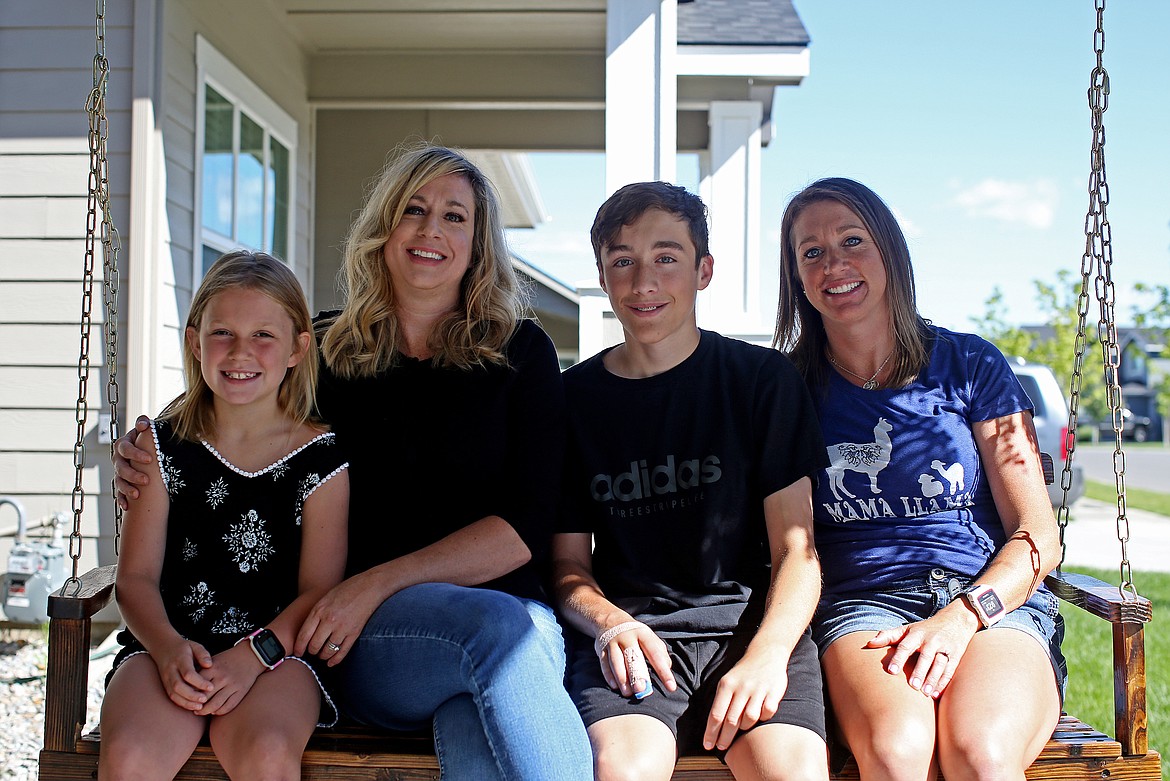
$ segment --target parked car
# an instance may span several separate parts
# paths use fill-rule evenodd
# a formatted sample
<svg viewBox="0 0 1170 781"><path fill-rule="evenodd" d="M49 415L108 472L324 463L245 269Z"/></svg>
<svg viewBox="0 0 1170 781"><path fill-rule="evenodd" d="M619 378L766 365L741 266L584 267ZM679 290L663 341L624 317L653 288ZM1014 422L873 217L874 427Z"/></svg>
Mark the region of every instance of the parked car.
<svg viewBox="0 0 1170 781"><path fill-rule="evenodd" d="M1062 475L1070 448L1068 425L1069 409L1061 388L1051 368L1040 364L1029 363L1018 357L1012 364L1012 369L1034 405L1034 423L1041 452L1049 454L1053 460L1054 480L1047 488L1053 506L1059 506L1063 500ZM1085 486L1082 466L1073 463L1068 501L1069 505L1084 495Z"/></svg>
<svg viewBox="0 0 1170 781"><path fill-rule="evenodd" d="M1148 416L1137 415L1127 408L1123 408L1121 412L1122 424L1122 434L1124 439L1131 439L1136 442L1145 442L1150 438L1151 430L1151 420ZM1109 417L1096 423L1100 437L1112 437L1114 432L1112 421Z"/></svg>

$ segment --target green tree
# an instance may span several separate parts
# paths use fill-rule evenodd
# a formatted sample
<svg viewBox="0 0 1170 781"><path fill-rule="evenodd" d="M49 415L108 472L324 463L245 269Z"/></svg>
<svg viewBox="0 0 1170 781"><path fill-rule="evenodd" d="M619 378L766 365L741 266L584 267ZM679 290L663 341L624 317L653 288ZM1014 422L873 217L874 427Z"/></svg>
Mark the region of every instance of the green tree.
<svg viewBox="0 0 1170 781"><path fill-rule="evenodd" d="M997 287L987 301L984 316L972 318L978 332L994 344L1008 357L1018 356L1030 362L1051 366L1066 394L1071 387L1075 358L1075 344L1079 322L1079 302L1081 291L1081 276L1066 269L1058 272L1055 284L1033 279L1037 302L1049 330L1025 329L1009 323L1001 289ZM1101 420L1108 416L1108 405L1101 368L1101 352L1096 326L1098 309L1091 289L1084 352L1079 407L1080 420Z"/></svg>

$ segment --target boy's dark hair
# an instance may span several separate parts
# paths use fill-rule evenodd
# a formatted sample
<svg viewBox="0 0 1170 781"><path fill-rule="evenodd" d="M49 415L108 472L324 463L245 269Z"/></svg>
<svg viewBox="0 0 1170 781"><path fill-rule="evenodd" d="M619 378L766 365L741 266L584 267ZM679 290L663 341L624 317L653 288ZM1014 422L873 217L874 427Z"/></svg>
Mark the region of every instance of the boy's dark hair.
<svg viewBox="0 0 1170 781"><path fill-rule="evenodd" d="M658 209L676 216L687 224L691 239L696 249L696 266L703 257L709 254L707 207L698 196L677 185L657 181L634 183L622 187L607 199L598 210L590 234L596 261L600 267L604 247L612 243L623 226L630 225L650 209Z"/></svg>

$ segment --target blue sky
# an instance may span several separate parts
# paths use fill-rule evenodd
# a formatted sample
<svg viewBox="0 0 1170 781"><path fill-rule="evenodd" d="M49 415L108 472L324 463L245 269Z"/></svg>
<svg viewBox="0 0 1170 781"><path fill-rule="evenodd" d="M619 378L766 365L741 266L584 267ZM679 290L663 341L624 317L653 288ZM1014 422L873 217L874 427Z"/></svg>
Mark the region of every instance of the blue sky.
<svg viewBox="0 0 1170 781"><path fill-rule="evenodd" d="M917 276L920 311L940 325L967 331L997 284L1004 292L1010 320L1020 325L1040 322L1032 280L1055 281L1058 268L1079 271L1083 249L1091 134L1087 101L1095 14L1091 0L895 0L794 0L811 38L811 73L800 87L779 89L774 110L776 137L763 153L763 261L771 272L778 254L778 221L789 196L821 176L844 175L868 184L895 209L907 233ZM1106 157L1119 321L1130 322L1132 308L1146 303L1131 291L1134 282L1170 285L1170 4L1161 0L1112 0L1106 11L1106 66L1112 86L1106 120ZM535 154L530 156L552 221L533 231L514 231L510 237L517 252L569 283L595 277L587 233L594 213L604 196L604 167L601 155ZM679 161L679 183L697 185L697 165L694 159ZM763 280L769 307L774 306L774 272Z"/></svg>

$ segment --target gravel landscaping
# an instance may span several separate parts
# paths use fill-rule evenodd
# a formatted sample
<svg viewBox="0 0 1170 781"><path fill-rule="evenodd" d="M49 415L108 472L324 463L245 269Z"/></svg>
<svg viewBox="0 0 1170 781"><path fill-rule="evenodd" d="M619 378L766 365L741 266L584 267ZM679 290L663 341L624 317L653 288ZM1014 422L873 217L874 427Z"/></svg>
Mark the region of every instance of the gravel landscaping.
<svg viewBox="0 0 1170 781"><path fill-rule="evenodd" d="M46 634L33 630L0 630L0 779L18 781L36 781L38 757L43 741L43 729L45 682L44 678L47 658ZM91 663L88 707L89 729L96 724L104 687L103 680L114 657L100 649L93 654L98 657Z"/></svg>

